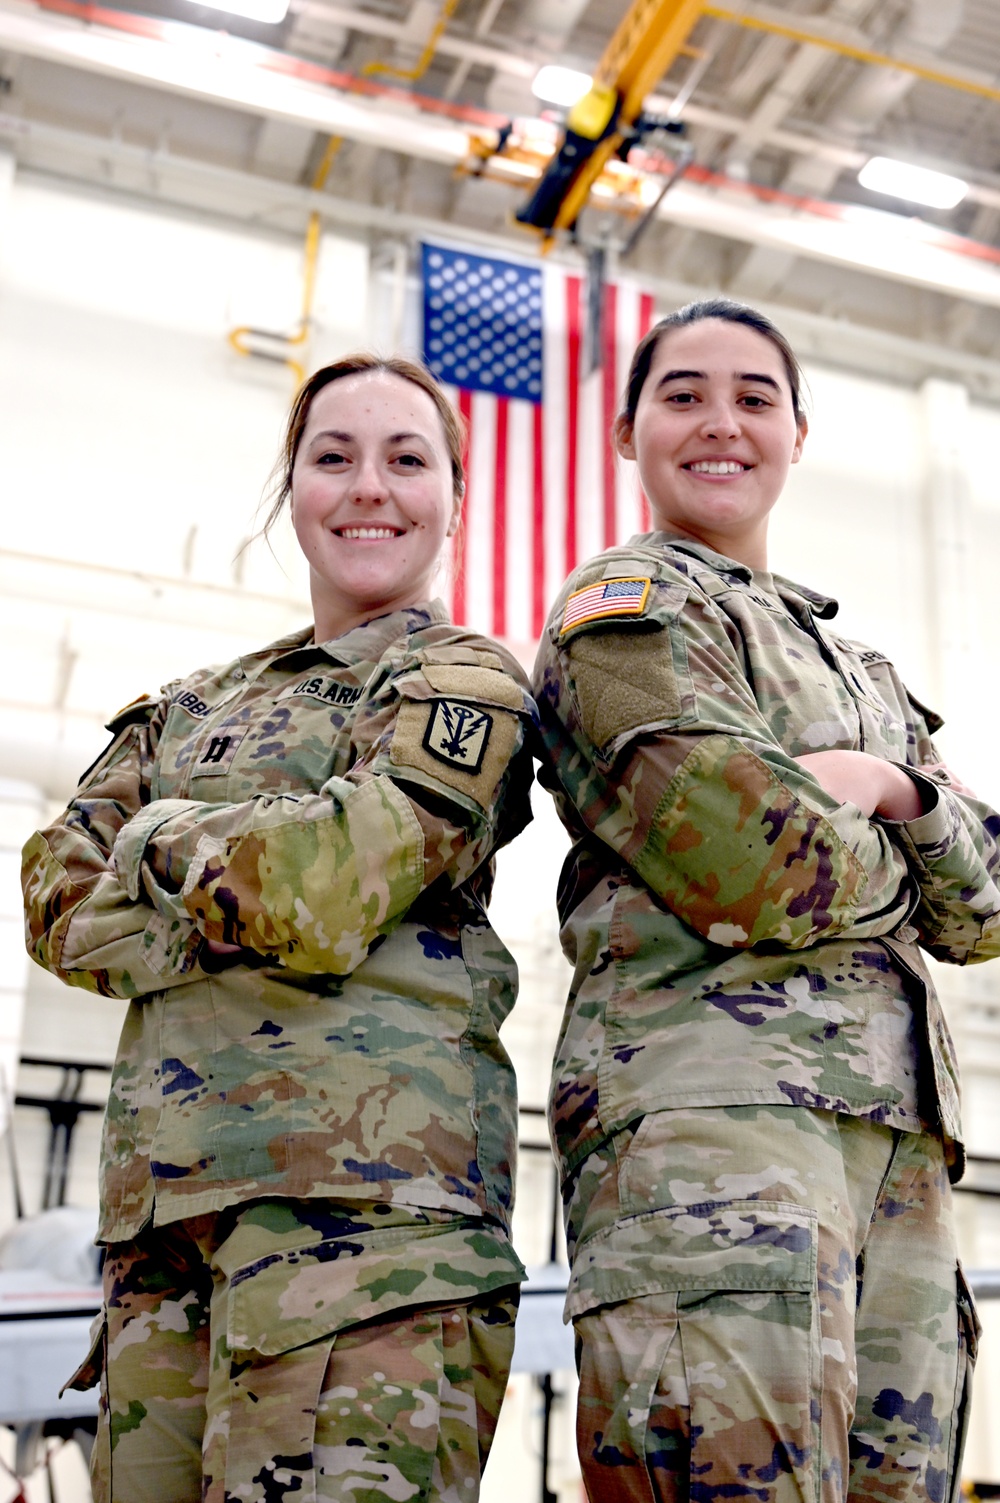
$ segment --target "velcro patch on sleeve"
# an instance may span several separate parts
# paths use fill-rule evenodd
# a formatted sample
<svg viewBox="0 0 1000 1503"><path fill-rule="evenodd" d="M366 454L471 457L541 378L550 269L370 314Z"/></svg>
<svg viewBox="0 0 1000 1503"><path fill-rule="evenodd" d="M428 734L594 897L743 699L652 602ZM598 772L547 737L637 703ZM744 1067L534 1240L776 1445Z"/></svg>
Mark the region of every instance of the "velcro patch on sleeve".
<svg viewBox="0 0 1000 1503"><path fill-rule="evenodd" d="M444 666L426 664L423 670L426 680L437 693L478 700L520 711L524 706L524 696L520 687L510 676L496 669L484 667Z"/></svg>
<svg viewBox="0 0 1000 1503"><path fill-rule="evenodd" d="M652 580L648 577L633 577L599 581L571 594L566 603L560 628L560 636L580 625L591 621L623 617L639 617L645 612Z"/></svg>
<svg viewBox="0 0 1000 1503"><path fill-rule="evenodd" d="M582 727L596 747L604 748L621 736L643 725L667 725L680 723L684 710L682 690L675 672L668 632L613 633L600 631L578 638L569 649L569 662L579 706Z"/></svg>
<svg viewBox="0 0 1000 1503"><path fill-rule="evenodd" d="M466 795L481 807L487 809L517 744L519 726L517 714L444 696L426 701L405 700L400 707L390 748L390 761L401 769L411 768Z"/></svg>

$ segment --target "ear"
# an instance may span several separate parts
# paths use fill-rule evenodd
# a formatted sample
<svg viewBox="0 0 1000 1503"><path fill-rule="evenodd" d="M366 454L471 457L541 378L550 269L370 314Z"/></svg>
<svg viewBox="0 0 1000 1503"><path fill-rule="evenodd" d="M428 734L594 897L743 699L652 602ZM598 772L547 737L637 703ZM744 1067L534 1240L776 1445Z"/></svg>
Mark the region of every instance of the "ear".
<svg viewBox="0 0 1000 1503"><path fill-rule="evenodd" d="M797 463L801 456L805 440L808 433L808 420L803 414L799 419L797 425L798 432L791 458L791 463Z"/></svg>
<svg viewBox="0 0 1000 1503"><path fill-rule="evenodd" d="M464 496L464 486L461 495L454 496L452 511L446 532L446 537L453 537L457 532L461 522Z"/></svg>
<svg viewBox="0 0 1000 1503"><path fill-rule="evenodd" d="M618 454L625 459L632 460L636 458L633 440L633 426L626 414L620 413L615 419L613 427L613 437Z"/></svg>

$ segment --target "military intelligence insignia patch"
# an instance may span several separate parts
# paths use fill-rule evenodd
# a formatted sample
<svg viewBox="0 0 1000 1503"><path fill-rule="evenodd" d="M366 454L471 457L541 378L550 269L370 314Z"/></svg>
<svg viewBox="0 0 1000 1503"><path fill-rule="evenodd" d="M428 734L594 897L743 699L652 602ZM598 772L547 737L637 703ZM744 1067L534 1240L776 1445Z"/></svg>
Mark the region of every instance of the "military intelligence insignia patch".
<svg viewBox="0 0 1000 1503"><path fill-rule="evenodd" d="M475 706L448 699L440 699L434 702L422 743L427 752L440 761L474 775L480 772L493 726L493 716Z"/></svg>

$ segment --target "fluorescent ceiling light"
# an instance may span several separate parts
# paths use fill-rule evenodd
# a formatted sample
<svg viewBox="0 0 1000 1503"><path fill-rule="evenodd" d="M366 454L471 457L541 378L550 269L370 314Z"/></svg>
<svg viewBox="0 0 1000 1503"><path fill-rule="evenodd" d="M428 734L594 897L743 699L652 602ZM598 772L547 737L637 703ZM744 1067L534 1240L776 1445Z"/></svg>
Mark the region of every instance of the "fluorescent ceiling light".
<svg viewBox="0 0 1000 1503"><path fill-rule="evenodd" d="M576 70L557 65L545 65L539 69L531 85L533 94L542 101L556 105L569 107L573 105L589 91L592 81L590 75Z"/></svg>
<svg viewBox="0 0 1000 1503"><path fill-rule="evenodd" d="M289 8L289 0L190 0L195 4L251 20L269 24L276 24L284 20Z"/></svg>
<svg viewBox="0 0 1000 1503"><path fill-rule="evenodd" d="M869 190L940 209L954 208L967 193L968 183L951 175L878 156L870 159L857 176L859 183Z"/></svg>

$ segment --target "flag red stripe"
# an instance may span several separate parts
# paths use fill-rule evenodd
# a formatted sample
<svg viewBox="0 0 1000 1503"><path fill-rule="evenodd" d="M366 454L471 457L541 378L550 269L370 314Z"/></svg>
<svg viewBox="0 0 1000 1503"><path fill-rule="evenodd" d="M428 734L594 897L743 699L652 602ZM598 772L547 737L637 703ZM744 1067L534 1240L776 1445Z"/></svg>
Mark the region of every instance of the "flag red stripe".
<svg viewBox="0 0 1000 1503"><path fill-rule="evenodd" d="M470 504L473 498L467 488L464 500L462 522L455 540L452 615L456 623L463 624L467 623L467 573L466 538L471 519ZM472 393L465 389L458 389L458 407L465 426L466 438L463 460L466 474L469 475L469 452L472 441Z"/></svg>
<svg viewBox="0 0 1000 1503"><path fill-rule="evenodd" d="M533 409L533 500L532 504L533 534L532 605L532 631L535 638L539 637L545 623L547 602L545 598L545 503L543 446L544 430L542 405L538 404Z"/></svg>
<svg viewBox="0 0 1000 1503"><path fill-rule="evenodd" d="M493 633L499 636L507 635L507 565L506 561L507 541L507 483L509 398L502 397L497 399L495 451L494 519L492 560L493 564Z"/></svg>
<svg viewBox="0 0 1000 1503"><path fill-rule="evenodd" d="M649 331L655 320L655 300L652 294L642 292L639 303L639 333L640 339ZM641 524L643 531L649 531L652 525L650 509L648 499L640 487L639 493Z"/></svg>
<svg viewBox="0 0 1000 1503"><path fill-rule="evenodd" d="M581 324L580 311L582 279L576 276L567 276L565 285L567 341L566 440L565 573L570 573L577 564L578 500L577 473L579 430L579 398L581 351Z"/></svg>
<svg viewBox="0 0 1000 1503"><path fill-rule="evenodd" d="M617 541L616 488L616 464L612 436L612 429L617 407L617 377L616 364L617 328L617 285L608 282L604 288L601 346L602 372L602 428L604 548L611 548Z"/></svg>

